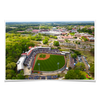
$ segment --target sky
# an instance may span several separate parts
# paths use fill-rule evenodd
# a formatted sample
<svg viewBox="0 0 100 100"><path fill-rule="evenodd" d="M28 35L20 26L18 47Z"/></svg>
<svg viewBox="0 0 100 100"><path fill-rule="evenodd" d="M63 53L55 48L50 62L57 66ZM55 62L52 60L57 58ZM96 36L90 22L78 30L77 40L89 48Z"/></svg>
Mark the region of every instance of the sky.
<svg viewBox="0 0 100 100"><path fill-rule="evenodd" d="M57 22L62 21L95 21L96 19L96 17L4 17L5 22L56 22L59 21Z"/></svg>

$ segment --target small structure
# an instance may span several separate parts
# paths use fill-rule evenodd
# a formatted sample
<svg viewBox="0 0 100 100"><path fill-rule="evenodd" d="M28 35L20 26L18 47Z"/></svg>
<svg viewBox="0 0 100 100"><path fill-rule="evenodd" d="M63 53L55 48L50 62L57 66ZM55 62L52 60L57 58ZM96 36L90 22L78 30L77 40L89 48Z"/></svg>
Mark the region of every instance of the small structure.
<svg viewBox="0 0 100 100"><path fill-rule="evenodd" d="M23 53L20 55L25 56L27 55L27 53Z"/></svg>
<svg viewBox="0 0 100 100"><path fill-rule="evenodd" d="M29 49L33 48L31 47L30 45Z"/></svg>

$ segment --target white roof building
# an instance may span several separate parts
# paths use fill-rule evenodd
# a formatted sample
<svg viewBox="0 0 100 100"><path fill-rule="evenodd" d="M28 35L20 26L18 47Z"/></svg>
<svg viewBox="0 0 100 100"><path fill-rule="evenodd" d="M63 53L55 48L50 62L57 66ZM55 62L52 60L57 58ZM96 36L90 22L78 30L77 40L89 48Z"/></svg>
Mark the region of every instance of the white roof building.
<svg viewBox="0 0 100 100"><path fill-rule="evenodd" d="M17 63L17 71L22 70L20 69L24 69L24 67L23 63L26 57L27 56L21 56L17 62L16 65Z"/></svg>
<svg viewBox="0 0 100 100"><path fill-rule="evenodd" d="M61 35L62 32L54 31L46 31L44 32L40 32L41 34L54 35Z"/></svg>

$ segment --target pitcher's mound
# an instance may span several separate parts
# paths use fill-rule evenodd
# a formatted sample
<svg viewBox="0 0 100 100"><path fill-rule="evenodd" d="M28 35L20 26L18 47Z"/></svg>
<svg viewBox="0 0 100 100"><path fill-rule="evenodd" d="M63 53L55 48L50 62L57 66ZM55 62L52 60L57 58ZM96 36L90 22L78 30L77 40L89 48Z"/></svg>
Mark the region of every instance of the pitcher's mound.
<svg viewBox="0 0 100 100"><path fill-rule="evenodd" d="M45 60L49 58L50 56L50 54L39 54L38 56L38 60Z"/></svg>

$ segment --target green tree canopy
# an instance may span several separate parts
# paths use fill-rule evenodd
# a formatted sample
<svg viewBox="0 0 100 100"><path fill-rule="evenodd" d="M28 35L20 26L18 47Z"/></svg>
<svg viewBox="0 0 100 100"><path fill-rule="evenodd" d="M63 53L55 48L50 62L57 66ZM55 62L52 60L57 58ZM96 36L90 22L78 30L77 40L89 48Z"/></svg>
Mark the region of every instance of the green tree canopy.
<svg viewBox="0 0 100 100"><path fill-rule="evenodd" d="M25 78L24 73L24 71L22 69L18 75L17 73L17 79L24 79Z"/></svg>
<svg viewBox="0 0 100 100"><path fill-rule="evenodd" d="M78 62L76 65L76 69L79 69L83 71L85 68L85 66L83 62Z"/></svg>
<svg viewBox="0 0 100 100"><path fill-rule="evenodd" d="M94 63L92 64L91 62L90 67L90 72L93 73L94 73Z"/></svg>
<svg viewBox="0 0 100 100"><path fill-rule="evenodd" d="M85 77L86 73L84 75L83 71L78 70L74 70L72 69L70 70L69 70L65 76L65 79L86 79L86 75Z"/></svg>
<svg viewBox="0 0 100 100"><path fill-rule="evenodd" d="M72 53L71 56L72 58L76 58L77 56L77 54L76 53Z"/></svg>
<svg viewBox="0 0 100 100"><path fill-rule="evenodd" d="M10 62L12 63L8 63L6 67L8 69L15 69L16 67L16 63L14 62Z"/></svg>
<svg viewBox="0 0 100 100"><path fill-rule="evenodd" d="M16 76L16 72L14 70L8 69L6 71L6 78L9 79L13 79L11 78Z"/></svg>
<svg viewBox="0 0 100 100"><path fill-rule="evenodd" d="M58 41L54 41L54 46L59 46L59 42Z"/></svg>

